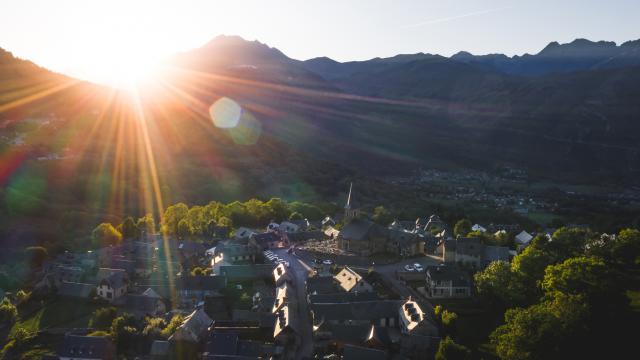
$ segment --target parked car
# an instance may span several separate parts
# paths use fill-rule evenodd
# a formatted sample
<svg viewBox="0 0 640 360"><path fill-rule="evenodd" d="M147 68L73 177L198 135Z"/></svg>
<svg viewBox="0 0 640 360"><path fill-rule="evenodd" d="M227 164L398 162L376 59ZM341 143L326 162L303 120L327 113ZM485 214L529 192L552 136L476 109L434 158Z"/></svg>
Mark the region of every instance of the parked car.
<svg viewBox="0 0 640 360"><path fill-rule="evenodd" d="M413 265L408 264L404 266L405 271L412 272L416 270Z"/></svg>
<svg viewBox="0 0 640 360"><path fill-rule="evenodd" d="M424 270L424 268L418 263L416 263L412 266L414 267L416 271L421 272L425 271Z"/></svg>
<svg viewBox="0 0 640 360"><path fill-rule="evenodd" d="M329 259L326 259L321 262L325 265L332 265L333 263L333 261Z"/></svg>

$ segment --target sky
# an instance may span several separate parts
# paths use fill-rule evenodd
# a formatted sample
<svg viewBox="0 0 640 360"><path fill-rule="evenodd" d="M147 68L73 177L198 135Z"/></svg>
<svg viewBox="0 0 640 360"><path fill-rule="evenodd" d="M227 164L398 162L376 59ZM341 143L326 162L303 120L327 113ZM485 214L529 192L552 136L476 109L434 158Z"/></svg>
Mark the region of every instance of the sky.
<svg viewBox="0 0 640 360"><path fill-rule="evenodd" d="M640 38L640 0L593 1L589 0L388 0L281 0L179 0L108 0L1 0L0 5L0 47L47 68L81 78L102 82L108 81L113 72L104 69L127 69L137 71L169 54L198 47L220 34L239 35L249 40L257 40L279 49L292 58L300 59L327 56L339 61L360 60L406 53L427 52L448 56L462 50L476 54L503 53L509 55L538 52L551 41L569 42L576 38L622 42Z"/></svg>

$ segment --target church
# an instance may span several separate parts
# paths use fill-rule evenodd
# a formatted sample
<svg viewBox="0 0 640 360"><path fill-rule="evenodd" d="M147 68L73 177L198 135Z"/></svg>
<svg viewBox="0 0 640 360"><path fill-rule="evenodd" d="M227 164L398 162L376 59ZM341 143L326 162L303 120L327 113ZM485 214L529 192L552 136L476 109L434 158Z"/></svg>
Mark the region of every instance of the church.
<svg viewBox="0 0 640 360"><path fill-rule="evenodd" d="M377 224L371 221L363 215L360 208L354 203L353 188L353 183L351 183L344 209L344 226L338 237L338 244L342 250L354 253L361 256L367 256L372 254L386 251L386 247L388 239L388 230L384 227Z"/></svg>

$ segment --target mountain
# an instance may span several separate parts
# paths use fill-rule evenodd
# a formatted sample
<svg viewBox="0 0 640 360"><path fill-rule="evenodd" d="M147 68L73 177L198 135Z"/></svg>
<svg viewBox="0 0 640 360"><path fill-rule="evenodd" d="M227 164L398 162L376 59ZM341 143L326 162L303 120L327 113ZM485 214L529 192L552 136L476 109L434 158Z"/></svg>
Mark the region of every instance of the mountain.
<svg viewBox="0 0 640 360"><path fill-rule="evenodd" d="M553 73L563 73L579 71L640 65L640 41L629 41L618 46L613 42L601 41L595 42L584 39L576 39L570 43L562 44L555 42L550 43L538 53L534 55L526 54L522 56L507 57L501 54L495 54L475 56L467 52L461 52L454 55L450 59L492 69L508 74L528 76L538 76Z"/></svg>

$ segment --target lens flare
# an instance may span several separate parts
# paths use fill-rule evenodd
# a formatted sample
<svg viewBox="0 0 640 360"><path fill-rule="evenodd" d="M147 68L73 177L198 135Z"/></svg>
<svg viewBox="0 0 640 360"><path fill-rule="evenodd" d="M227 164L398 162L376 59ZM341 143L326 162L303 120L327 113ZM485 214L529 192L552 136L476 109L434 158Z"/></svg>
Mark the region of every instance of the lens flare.
<svg viewBox="0 0 640 360"><path fill-rule="evenodd" d="M227 130L228 134L235 143L239 145L252 145L256 144L262 132L262 125L252 114L247 111L242 111L242 114L238 122L237 126Z"/></svg>
<svg viewBox="0 0 640 360"><path fill-rule="evenodd" d="M238 125L242 112L242 108L233 100L226 97L222 97L213 104L209 109L210 116L215 125L220 128L233 128Z"/></svg>

